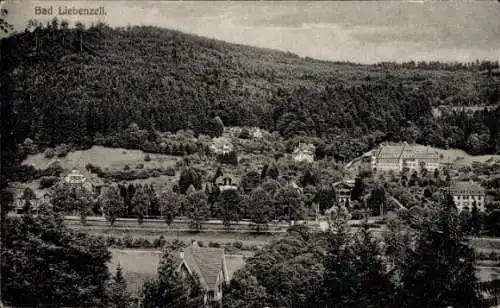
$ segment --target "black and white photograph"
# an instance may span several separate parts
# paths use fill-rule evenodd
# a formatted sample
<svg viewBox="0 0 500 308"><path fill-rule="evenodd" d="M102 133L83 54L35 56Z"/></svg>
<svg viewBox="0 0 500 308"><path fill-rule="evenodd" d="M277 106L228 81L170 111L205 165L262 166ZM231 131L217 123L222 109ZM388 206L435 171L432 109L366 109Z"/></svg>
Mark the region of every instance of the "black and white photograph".
<svg viewBox="0 0 500 308"><path fill-rule="evenodd" d="M389 308L500 308L500 0L322 1L143 1L0 0L0 308Z"/></svg>

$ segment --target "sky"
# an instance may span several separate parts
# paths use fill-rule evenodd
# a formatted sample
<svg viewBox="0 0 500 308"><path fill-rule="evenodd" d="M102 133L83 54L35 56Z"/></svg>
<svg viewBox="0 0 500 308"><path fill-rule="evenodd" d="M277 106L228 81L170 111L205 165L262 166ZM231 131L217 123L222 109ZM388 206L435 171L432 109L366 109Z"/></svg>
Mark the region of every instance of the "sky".
<svg viewBox="0 0 500 308"><path fill-rule="evenodd" d="M38 1L6 0L4 7L9 9L8 21L18 29L23 29L29 19L47 20L56 17L75 23L76 19L86 23L102 21L112 26L143 25L153 25L231 42L286 51L322 60L374 63L384 61L449 61L500 60L500 1L492 0L468 1L344 1L335 2L285 1L234 2L214 1L183 2L161 1ZM89 8L103 6L107 16L57 16L58 7ZM34 15L36 6L47 8L53 6L53 16Z"/></svg>

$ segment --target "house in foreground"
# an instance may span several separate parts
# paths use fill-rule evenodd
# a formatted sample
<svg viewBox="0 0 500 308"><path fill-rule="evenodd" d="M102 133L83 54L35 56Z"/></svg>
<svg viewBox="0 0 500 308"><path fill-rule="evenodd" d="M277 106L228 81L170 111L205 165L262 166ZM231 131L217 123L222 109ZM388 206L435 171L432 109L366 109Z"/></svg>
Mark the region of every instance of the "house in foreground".
<svg viewBox="0 0 500 308"><path fill-rule="evenodd" d="M198 279L204 294L204 303L205 307L221 307L223 293L222 295L223 286L229 283L234 272L244 266L245 262L243 256L239 255L226 255L223 248L199 247L195 240L192 245L184 249L180 254L180 261L179 270L191 277Z"/></svg>

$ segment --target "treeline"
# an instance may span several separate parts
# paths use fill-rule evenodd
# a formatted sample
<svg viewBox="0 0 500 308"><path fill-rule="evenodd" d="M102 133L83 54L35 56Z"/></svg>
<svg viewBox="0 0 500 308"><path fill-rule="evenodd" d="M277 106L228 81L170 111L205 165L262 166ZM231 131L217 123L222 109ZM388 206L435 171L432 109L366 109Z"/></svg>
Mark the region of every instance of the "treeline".
<svg viewBox="0 0 500 308"><path fill-rule="evenodd" d="M345 223L349 216L341 210L333 213L330 231L322 233L312 232L304 225L292 226L285 237L276 240L262 248L252 257L248 259L244 268L236 272L223 293L222 306L226 308L255 307L362 307L384 308L391 307L458 307L486 307L495 298L485 298L483 291L487 290L490 295L498 293L498 281L482 285L475 273L475 259L474 251L469 242L467 228L461 224L450 195L439 204L435 204L431 214L413 230L397 219L391 220L383 239L376 239L365 224L356 233ZM154 307L150 302L183 300L192 296L189 290L177 293L160 291L173 289L172 285L179 285L183 278L171 274L176 265L174 257L180 248L172 247L164 251L163 263L159 270L158 283L163 282L165 287L159 291L146 285L145 300L145 307Z"/></svg>
<svg viewBox="0 0 500 308"><path fill-rule="evenodd" d="M35 26L34 31L18 34L3 40L2 54L9 59L9 81L12 90L2 117L10 117L18 144L28 137L40 145L102 143L123 146L121 135L133 122L147 132L191 129L197 134L213 134L213 118L217 115L228 126L256 126L279 132L286 137L294 135L311 135L337 142L348 139L357 142L378 130L384 135L384 140L414 140L421 143L440 146L447 144L482 153L498 152L498 133L499 111L488 114L488 123L481 117L467 120L471 125L464 127L460 115L437 120L432 117L431 108L436 105L496 105L499 99L498 78L493 75L482 75L472 71L460 71L417 69L375 67L307 61L287 54L231 44L153 27L134 27L115 29L99 24L85 29L81 24L74 29L55 21L47 26ZM128 140L128 147L148 149L146 144ZM167 152L189 152L191 147L179 149L169 145ZM482 66L496 67L494 63ZM484 145L486 139L491 146Z"/></svg>

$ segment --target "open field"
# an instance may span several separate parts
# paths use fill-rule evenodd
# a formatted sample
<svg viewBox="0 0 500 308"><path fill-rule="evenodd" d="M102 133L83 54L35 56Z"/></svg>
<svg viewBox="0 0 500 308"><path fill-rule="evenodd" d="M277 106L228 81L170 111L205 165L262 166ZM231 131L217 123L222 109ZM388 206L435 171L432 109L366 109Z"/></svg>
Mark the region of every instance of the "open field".
<svg viewBox="0 0 500 308"><path fill-rule="evenodd" d="M161 258L161 251L152 249L118 249L110 248L110 250L112 257L108 265L110 272L114 274L118 265L121 267L129 291L133 294L138 294L142 286L146 280L155 278ZM234 258L234 256L228 255L226 259L229 272L232 274L238 269L242 267L241 258ZM250 257L255 254L251 252L245 251L240 253L246 257Z"/></svg>
<svg viewBox="0 0 500 308"><path fill-rule="evenodd" d="M109 271L114 275L115 272L118 265L122 268L123 275L127 284L128 291L134 294L138 294L142 285L143 285L146 280L154 278L156 275L162 252L153 250L116 249L109 249L112 255L112 259L108 264Z"/></svg>
<svg viewBox="0 0 500 308"><path fill-rule="evenodd" d="M112 169L122 169L127 165L132 168L139 164L143 164L145 168L155 168L164 167L162 168L174 167L177 161L181 160L179 156L175 156L160 154L148 154L151 159L149 162L144 161L146 153L141 150L132 150L120 148L111 148L100 146L93 146L91 149L69 152L66 157L62 157L46 158L42 152L35 155L29 155L27 159L21 164L26 165L31 165L37 169L46 169L50 163L56 160L60 162L62 168L67 169L71 169L76 167L83 168L89 163L100 167L103 169L107 168Z"/></svg>

